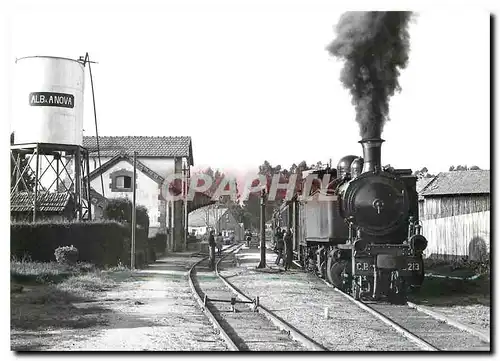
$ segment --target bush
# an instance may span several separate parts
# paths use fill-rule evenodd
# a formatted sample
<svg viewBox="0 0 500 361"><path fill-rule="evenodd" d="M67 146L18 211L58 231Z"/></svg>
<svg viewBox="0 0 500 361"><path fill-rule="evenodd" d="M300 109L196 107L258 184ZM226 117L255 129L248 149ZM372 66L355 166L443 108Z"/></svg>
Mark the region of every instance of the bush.
<svg viewBox="0 0 500 361"><path fill-rule="evenodd" d="M130 264L130 227L113 221L96 221L92 222L47 222L25 223L11 223L11 255L18 258L29 256L33 261L46 262L53 261L55 257L53 252L56 248L73 245L78 251L80 261L92 263L101 266L116 266L120 261L125 264ZM136 250L145 249L147 235L143 229L138 229L136 233Z"/></svg>
<svg viewBox="0 0 500 361"><path fill-rule="evenodd" d="M164 252L165 248L166 248L166 244L168 237L168 235L164 233L156 233L154 237L149 238L148 241L149 248L151 248L155 250L155 252L160 253Z"/></svg>
<svg viewBox="0 0 500 361"><path fill-rule="evenodd" d="M117 198L109 200L103 212L104 219L117 221L118 222L132 224L132 203L129 199L125 198ZM137 225L145 229L147 234L149 230L149 218L147 210L144 206L136 206L136 219Z"/></svg>
<svg viewBox="0 0 500 361"><path fill-rule="evenodd" d="M72 265L76 264L76 263L78 259L78 249L72 245L70 246L57 247L54 253L56 260L57 263L62 264L68 264Z"/></svg>

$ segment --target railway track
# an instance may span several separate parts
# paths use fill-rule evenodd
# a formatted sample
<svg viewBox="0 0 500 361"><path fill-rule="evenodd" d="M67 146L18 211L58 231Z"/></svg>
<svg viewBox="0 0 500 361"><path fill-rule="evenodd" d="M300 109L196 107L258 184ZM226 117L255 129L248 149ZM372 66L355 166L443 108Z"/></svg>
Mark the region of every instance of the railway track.
<svg viewBox="0 0 500 361"><path fill-rule="evenodd" d="M324 280L321 280L326 284L358 306L391 327L424 350L429 351L490 351L490 337L484 333L453 320L444 315L409 302L407 305L397 305L385 303L373 302L363 302L356 300L351 296L343 292Z"/></svg>
<svg viewBox="0 0 500 361"><path fill-rule="evenodd" d="M230 265L235 261L227 261L226 257L241 248L243 244L227 247L223 256L217 261L215 273L208 268L208 258L203 259L194 265L189 272L189 282L196 299L215 328L226 342L230 351L306 351L310 350L327 351L323 346L312 340L268 310L258 304L258 298L252 299L238 290L225 278L219 274L219 266L223 263Z"/></svg>

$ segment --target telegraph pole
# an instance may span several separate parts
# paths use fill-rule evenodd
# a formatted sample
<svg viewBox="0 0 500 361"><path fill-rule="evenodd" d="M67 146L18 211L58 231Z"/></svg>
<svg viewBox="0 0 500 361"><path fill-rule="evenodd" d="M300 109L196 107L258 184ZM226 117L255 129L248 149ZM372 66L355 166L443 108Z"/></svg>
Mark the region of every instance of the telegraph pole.
<svg viewBox="0 0 500 361"><path fill-rule="evenodd" d="M260 255L261 257L260 262L257 268L265 268L266 266L266 260L265 227L265 218L266 196L266 190L262 188L261 193L261 199L260 206L261 204L260 217Z"/></svg>
<svg viewBox="0 0 500 361"><path fill-rule="evenodd" d="M189 171L189 166L185 163L183 167L184 182L183 186L184 206L184 250L187 250L188 230L188 181L190 176Z"/></svg>
<svg viewBox="0 0 500 361"><path fill-rule="evenodd" d="M132 224L131 245L131 269L135 269L135 257L136 223L136 163L137 153L138 152L134 151L133 164L133 181L132 185L133 191L132 216Z"/></svg>

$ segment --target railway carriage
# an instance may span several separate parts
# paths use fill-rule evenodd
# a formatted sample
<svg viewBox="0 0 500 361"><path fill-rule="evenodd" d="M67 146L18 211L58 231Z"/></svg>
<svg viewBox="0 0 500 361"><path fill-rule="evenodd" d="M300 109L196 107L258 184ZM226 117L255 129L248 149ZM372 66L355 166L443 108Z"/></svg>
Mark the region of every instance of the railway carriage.
<svg viewBox="0 0 500 361"><path fill-rule="evenodd" d="M363 157L346 156L339 160L336 170L329 168L312 172L303 179L302 184L305 190L281 206L274 216L274 226L288 226L294 229L294 255L303 268L313 272L326 279L336 287L352 294L356 299L367 298L376 300L385 299L395 303L405 302L408 289L422 285L424 275L422 254L428 242L421 234L421 226L418 216L418 204L415 178L409 169L381 168L380 155L382 139L365 139L360 142L363 148ZM314 176L328 187L317 187L309 192L307 184Z"/></svg>

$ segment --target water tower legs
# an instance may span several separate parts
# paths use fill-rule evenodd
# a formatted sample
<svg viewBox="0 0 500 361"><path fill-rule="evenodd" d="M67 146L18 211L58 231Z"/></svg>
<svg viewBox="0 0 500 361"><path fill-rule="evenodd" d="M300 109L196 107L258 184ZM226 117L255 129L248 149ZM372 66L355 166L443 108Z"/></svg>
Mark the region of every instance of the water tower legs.
<svg viewBox="0 0 500 361"><path fill-rule="evenodd" d="M11 163L13 167L11 182L11 215L26 215L25 219L36 221L49 215L54 216L58 211L63 218L74 220L91 219L90 185L88 180L89 166L88 151L82 146L45 143L31 143L27 144L17 144L11 145ZM69 198L72 205L67 210L55 211L65 206L60 203Z"/></svg>

